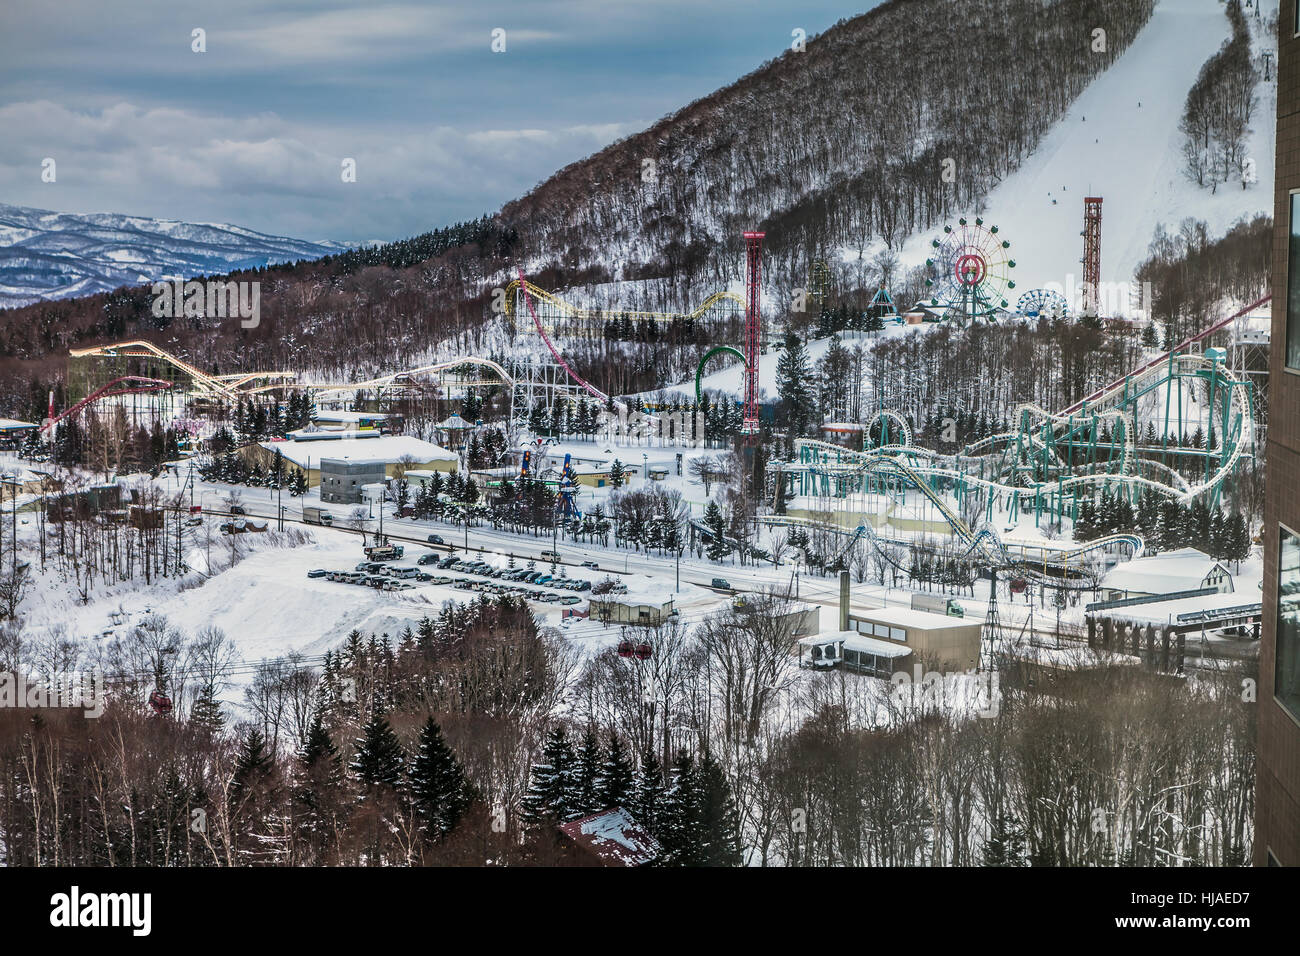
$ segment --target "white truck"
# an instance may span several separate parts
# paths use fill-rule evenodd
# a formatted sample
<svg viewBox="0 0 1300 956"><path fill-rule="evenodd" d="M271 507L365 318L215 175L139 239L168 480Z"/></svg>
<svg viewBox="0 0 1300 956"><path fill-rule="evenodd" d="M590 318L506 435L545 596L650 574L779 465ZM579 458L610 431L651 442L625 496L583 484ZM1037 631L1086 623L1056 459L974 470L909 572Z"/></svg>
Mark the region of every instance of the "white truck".
<svg viewBox="0 0 1300 956"><path fill-rule="evenodd" d="M954 599L942 595L922 594L912 594L911 599L911 609L920 610L957 617L964 617L964 610L961 604Z"/></svg>
<svg viewBox="0 0 1300 956"><path fill-rule="evenodd" d="M330 512L320 507L303 505L302 513L304 522L328 527L332 525L333 517Z"/></svg>

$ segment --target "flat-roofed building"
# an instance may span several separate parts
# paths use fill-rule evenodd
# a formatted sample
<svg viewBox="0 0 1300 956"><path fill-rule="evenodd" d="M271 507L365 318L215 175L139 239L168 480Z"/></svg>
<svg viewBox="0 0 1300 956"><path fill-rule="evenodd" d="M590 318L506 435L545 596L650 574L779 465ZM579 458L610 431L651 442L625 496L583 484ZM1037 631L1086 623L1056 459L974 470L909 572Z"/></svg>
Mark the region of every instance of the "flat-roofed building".
<svg viewBox="0 0 1300 956"><path fill-rule="evenodd" d="M976 667L979 663L982 622L907 608L888 607L877 609L850 609L848 616L848 630L858 635L906 648L918 663L944 670L968 670Z"/></svg>
<svg viewBox="0 0 1300 956"><path fill-rule="evenodd" d="M273 465L277 451L281 457L287 474L303 473L309 486L317 486L320 482L321 460L384 462L384 478L395 477L398 471L408 469L448 472L457 470L459 459L455 453L432 443L407 435L381 435L378 431L364 432L336 432L316 431L308 433L293 433L293 440L260 442L244 446L237 451L249 465L258 464L265 471Z"/></svg>

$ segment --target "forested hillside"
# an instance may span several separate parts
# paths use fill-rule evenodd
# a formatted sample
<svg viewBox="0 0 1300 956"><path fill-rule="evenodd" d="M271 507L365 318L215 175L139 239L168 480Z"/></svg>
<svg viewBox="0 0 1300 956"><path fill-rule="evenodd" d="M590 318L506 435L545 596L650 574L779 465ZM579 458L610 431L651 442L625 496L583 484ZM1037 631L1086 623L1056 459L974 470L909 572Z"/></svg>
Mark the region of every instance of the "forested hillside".
<svg viewBox="0 0 1300 956"><path fill-rule="evenodd" d="M866 14L847 20L708 97L558 173L496 215L377 248L233 276L262 282L260 327L200 318L156 319L147 287L0 312L0 376L10 391L0 401L19 409L60 375L67 347L143 334L212 371L291 367L307 373L359 375L413 364L437 343L462 335L464 347L481 351L488 293L520 262L540 285L555 288L619 279L660 278L628 307L680 308L739 278L742 229L766 228L766 316L779 327L792 289L805 284L809 260L833 245L890 243L968 207L1020 164L1075 96L1123 51L1150 16L1154 0L971 0L957 9L947 0L894 0ZM606 376L612 353L594 349L582 362L602 387L630 389L655 385L653 347L619 351L620 382ZM696 343L685 342L677 364L688 363Z"/></svg>

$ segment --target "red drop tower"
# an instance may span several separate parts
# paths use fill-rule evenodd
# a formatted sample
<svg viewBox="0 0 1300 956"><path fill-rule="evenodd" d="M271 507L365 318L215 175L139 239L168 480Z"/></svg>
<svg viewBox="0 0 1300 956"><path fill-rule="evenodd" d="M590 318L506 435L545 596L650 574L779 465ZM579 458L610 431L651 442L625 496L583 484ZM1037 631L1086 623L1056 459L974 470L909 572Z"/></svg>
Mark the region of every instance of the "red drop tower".
<svg viewBox="0 0 1300 956"><path fill-rule="evenodd" d="M1103 197L1085 197L1083 274L1084 314L1093 316L1097 315L1099 305L1101 226Z"/></svg>
<svg viewBox="0 0 1300 956"><path fill-rule="evenodd" d="M763 232L744 232L747 249L746 282L746 328L744 352L746 365L745 370L742 433L748 436L759 432L758 394L759 348L761 324L760 304L761 294L761 259Z"/></svg>

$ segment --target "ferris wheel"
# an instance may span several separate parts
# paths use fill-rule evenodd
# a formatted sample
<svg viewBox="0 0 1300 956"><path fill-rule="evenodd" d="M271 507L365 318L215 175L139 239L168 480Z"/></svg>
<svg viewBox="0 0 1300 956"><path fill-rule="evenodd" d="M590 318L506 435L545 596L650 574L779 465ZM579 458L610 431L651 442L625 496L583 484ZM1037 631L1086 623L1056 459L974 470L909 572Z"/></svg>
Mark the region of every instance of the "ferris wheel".
<svg viewBox="0 0 1300 956"><path fill-rule="evenodd" d="M1008 294L1017 285L1011 277L1016 262L1009 257L1010 243L1000 237L997 225L985 226L982 217L969 221L962 217L955 226L946 224L942 236L933 240L931 257L926 262L928 276L925 284L931 291L930 305L946 309L964 320L982 317L990 318L999 310L1009 308Z"/></svg>
<svg viewBox="0 0 1300 956"><path fill-rule="evenodd" d="M1055 318L1067 318L1069 314L1069 304L1065 297L1059 293L1052 290L1042 289L1032 289L1021 295L1017 301L1017 311L1028 317Z"/></svg>

